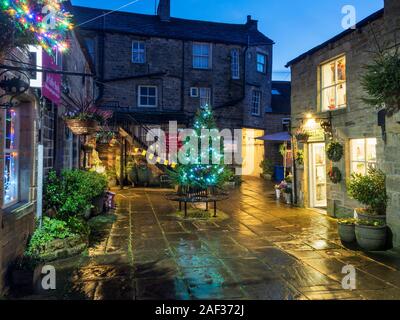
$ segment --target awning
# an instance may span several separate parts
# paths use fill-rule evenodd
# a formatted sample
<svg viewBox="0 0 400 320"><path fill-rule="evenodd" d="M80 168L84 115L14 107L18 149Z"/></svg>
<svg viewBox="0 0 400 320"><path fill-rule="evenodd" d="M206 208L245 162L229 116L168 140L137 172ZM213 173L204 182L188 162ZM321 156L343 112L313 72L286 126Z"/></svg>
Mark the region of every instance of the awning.
<svg viewBox="0 0 400 320"><path fill-rule="evenodd" d="M291 137L289 133L287 132L282 132L278 133L272 134L256 138L258 140L270 141L283 142L287 141L287 142L291 141Z"/></svg>

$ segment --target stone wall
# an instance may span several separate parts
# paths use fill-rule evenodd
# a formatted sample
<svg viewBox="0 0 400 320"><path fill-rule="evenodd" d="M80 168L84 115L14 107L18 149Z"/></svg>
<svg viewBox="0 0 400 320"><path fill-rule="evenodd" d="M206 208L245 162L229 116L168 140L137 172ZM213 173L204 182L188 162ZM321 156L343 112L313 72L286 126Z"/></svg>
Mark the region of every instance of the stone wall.
<svg viewBox="0 0 400 320"><path fill-rule="evenodd" d="M215 109L220 127L234 127L265 128L264 110L271 104L272 46L266 46L252 47L246 50L245 46L216 43L212 43L212 68L208 70L202 70L194 69L192 64L192 41L188 41L150 37L140 37L128 34L105 32L104 37L104 71L100 59L103 54L101 35L84 29L83 37L95 39L97 52L96 59L96 69L102 80L104 104L118 102L121 108L138 109L138 85L155 85L158 89L158 106L152 111L182 111L192 116L200 105L199 98L190 98L190 87L206 87L211 88L212 96L211 103ZM146 64L135 64L131 62L133 40L142 40L146 42ZM240 49L240 80L233 80L231 76L231 60L230 53L233 48ZM252 93L254 89L262 91L261 116L252 116L250 112ZM268 57L267 75L256 72L256 52L264 52Z"/></svg>
<svg viewBox="0 0 400 320"><path fill-rule="evenodd" d="M398 113L391 118L387 118L386 124L387 128L387 142L384 148L384 159L383 163L384 169L387 175L387 190L390 199L387 214L388 223L391 228L394 246L400 246L400 159L400 113ZM386 32L385 39L391 47L394 43L395 39L397 33L397 44L400 40L400 1L396 0L385 0L385 24Z"/></svg>
<svg viewBox="0 0 400 320"><path fill-rule="evenodd" d="M290 114L286 114L266 113L266 134L270 135L271 134L283 132L283 127L282 120L285 119L290 118ZM279 152L279 149L282 142L265 142L265 152L266 158L272 161L274 165L283 166L283 158Z"/></svg>

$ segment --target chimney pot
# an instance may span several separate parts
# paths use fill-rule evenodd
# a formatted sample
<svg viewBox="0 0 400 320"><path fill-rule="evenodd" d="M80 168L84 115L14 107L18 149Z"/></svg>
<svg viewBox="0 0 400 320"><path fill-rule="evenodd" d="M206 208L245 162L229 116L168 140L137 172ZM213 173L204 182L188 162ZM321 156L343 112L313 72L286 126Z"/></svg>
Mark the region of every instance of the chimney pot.
<svg viewBox="0 0 400 320"><path fill-rule="evenodd" d="M170 4L170 0L160 0L159 3L157 11L157 15L158 15L161 21L166 21L166 22L170 21L170 9L171 5Z"/></svg>

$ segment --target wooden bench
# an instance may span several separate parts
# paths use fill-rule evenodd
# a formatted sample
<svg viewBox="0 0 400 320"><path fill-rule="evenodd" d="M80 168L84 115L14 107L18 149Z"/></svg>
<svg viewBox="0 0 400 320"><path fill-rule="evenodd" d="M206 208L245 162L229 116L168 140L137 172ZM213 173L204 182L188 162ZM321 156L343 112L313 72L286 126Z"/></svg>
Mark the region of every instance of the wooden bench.
<svg viewBox="0 0 400 320"><path fill-rule="evenodd" d="M166 197L169 201L179 202L179 211L182 211L182 202L184 205L184 209L185 217L187 217L187 203L206 203L206 211L210 210L209 209L209 203L214 203L214 216L212 217L217 217L217 202L222 201L228 199L229 195L221 190L215 187L208 188L206 189L202 188L198 188L186 186L180 186L176 193L167 194Z"/></svg>

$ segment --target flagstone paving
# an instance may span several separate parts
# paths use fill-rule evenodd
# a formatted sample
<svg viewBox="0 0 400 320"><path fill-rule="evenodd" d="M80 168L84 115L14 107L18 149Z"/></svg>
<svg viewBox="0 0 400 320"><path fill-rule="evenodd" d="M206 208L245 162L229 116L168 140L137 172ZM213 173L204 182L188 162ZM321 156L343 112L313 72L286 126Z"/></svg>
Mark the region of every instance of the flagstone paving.
<svg viewBox="0 0 400 320"><path fill-rule="evenodd" d="M239 190L232 190L230 199L220 204L219 208L228 214L229 218L224 220L192 221L180 219L171 214L177 210L177 204L164 199L165 190L143 189L130 189L119 192L117 198L116 220L91 247L87 255L55 263L57 274L57 291L39 297L60 299L276 299L400 299L400 255L394 252L366 254L360 251L345 248L338 238L335 220L312 210L294 208L275 201L272 185L258 179L247 179ZM351 291L343 289L341 283L344 276L342 269L348 263L356 268L356 290Z"/></svg>

